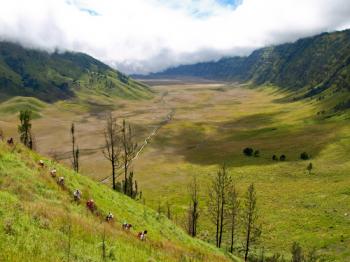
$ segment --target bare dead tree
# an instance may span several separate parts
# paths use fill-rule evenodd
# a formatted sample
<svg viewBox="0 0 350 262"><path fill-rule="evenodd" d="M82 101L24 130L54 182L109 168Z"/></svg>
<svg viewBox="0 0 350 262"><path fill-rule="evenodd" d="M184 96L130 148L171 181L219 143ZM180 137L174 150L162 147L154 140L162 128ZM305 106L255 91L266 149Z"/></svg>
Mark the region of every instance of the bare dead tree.
<svg viewBox="0 0 350 262"><path fill-rule="evenodd" d="M107 120L104 132L105 140L105 148L103 149L103 153L106 159L110 161L112 172L112 186L113 190L117 190L116 179L117 181L117 172L116 174L117 169L120 165L121 144L120 133L121 131L119 126L117 125L116 118L113 117L111 113L107 116Z"/></svg>
<svg viewBox="0 0 350 262"><path fill-rule="evenodd" d="M261 234L261 230L257 223L258 214L257 213L257 208L256 204L257 200L254 184L251 184L248 188L245 199L244 206L244 215L243 220L244 218L245 234L245 242L244 247L245 261L248 261L250 249L251 249L251 245L258 239Z"/></svg>
<svg viewBox="0 0 350 262"><path fill-rule="evenodd" d="M208 209L209 215L213 223L216 227L216 233L215 237L216 241L216 246L220 248L222 243L223 231L226 222L225 218L226 216L227 200L228 196L228 191L232 183L232 179L228 174L224 164L221 169L217 173L215 177L213 177L209 188Z"/></svg>
<svg viewBox="0 0 350 262"><path fill-rule="evenodd" d="M188 212L188 234L192 236L192 237L196 237L197 233L197 227L199 216L199 187L198 182L196 176L193 176L192 180L189 185L188 188L190 196L190 200Z"/></svg>
<svg viewBox="0 0 350 262"><path fill-rule="evenodd" d="M129 167L137 152L137 148L138 148L137 144L134 140L134 135L132 131L131 124L127 125L125 120L123 120L121 142L123 150L123 155L122 157L124 169L124 177L125 181L124 186L124 194L128 193L127 192L128 184L127 185L128 177L128 171Z"/></svg>
<svg viewBox="0 0 350 262"><path fill-rule="evenodd" d="M235 238L238 230L239 217L239 213L240 203L238 198L238 194L234 185L232 185L229 191L228 204L228 220L230 227L230 248L229 250L232 254L233 252L235 242Z"/></svg>
<svg viewBox="0 0 350 262"><path fill-rule="evenodd" d="M77 172L79 172L79 149L77 145L76 146L75 130L75 126L73 122L71 125L71 130L72 146L72 165L73 169Z"/></svg>

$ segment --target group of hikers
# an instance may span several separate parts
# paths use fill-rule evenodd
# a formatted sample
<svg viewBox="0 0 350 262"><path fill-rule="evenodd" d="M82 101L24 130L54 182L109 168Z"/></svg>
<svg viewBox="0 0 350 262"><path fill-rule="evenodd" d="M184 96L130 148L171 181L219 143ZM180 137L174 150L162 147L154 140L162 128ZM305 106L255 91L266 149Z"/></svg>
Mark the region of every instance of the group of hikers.
<svg viewBox="0 0 350 262"><path fill-rule="evenodd" d="M88 199L86 203L86 208L94 214L97 210L96 205L93 199ZM79 203L82 197L82 192L78 189L77 189L73 191L73 197L74 201ZM147 234L147 230L143 230L145 231L142 231L137 234L137 238L142 241L145 241L146 239ZM122 230L126 231L130 231L132 227L132 225L126 222L125 221L122 225ZM57 180L57 184L63 188L65 187L65 182L64 177L58 177ZM107 222L112 222L114 221L114 217L112 213L110 211L105 218L106 223ZM56 179L57 175L57 171L56 168L50 169L50 173L51 177ZM45 164L43 160L39 160L38 164L40 168L44 168Z"/></svg>
<svg viewBox="0 0 350 262"><path fill-rule="evenodd" d="M86 203L86 205L87 209L94 213L94 212L98 211L97 210L95 203L93 199L89 199ZM82 195L82 192L78 189L77 189L73 191L73 197L74 201L79 203L81 199ZM145 231L142 231L137 234L137 238L142 241L145 241L146 239L147 234L147 230L143 230ZM60 176L56 180L58 185L62 188L66 187L65 186L65 181L64 177ZM122 230L126 231L130 231L132 227L132 225L126 222L125 221L122 225ZM114 217L113 215L110 211L105 218L106 223L107 222L114 222ZM57 176L57 171L55 167L49 171L52 178L56 179ZM10 146L14 146L14 140L15 139L11 138L7 140L7 144ZM45 164L43 160L39 160L38 164L40 168L45 168Z"/></svg>

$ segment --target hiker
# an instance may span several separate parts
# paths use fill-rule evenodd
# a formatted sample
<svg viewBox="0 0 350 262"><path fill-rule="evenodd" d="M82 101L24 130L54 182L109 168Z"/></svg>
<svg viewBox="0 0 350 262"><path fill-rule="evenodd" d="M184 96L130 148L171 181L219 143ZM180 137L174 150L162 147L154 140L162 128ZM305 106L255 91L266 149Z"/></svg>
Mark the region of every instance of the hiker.
<svg viewBox="0 0 350 262"><path fill-rule="evenodd" d="M126 231L130 231L130 230L132 226L133 225L126 223L128 222L124 222L122 226L122 229Z"/></svg>
<svg viewBox="0 0 350 262"><path fill-rule="evenodd" d="M12 137L11 138L7 140L7 144L12 146L14 143L14 141Z"/></svg>
<svg viewBox="0 0 350 262"><path fill-rule="evenodd" d="M51 177L55 178L56 176L57 171L54 167L50 172Z"/></svg>
<svg viewBox="0 0 350 262"><path fill-rule="evenodd" d="M106 217L106 221L108 222L113 221L114 216L113 215L110 211L109 213Z"/></svg>
<svg viewBox="0 0 350 262"><path fill-rule="evenodd" d="M91 199L87 201L86 204L87 208L91 211L93 212L95 209L95 204L93 199Z"/></svg>
<svg viewBox="0 0 350 262"><path fill-rule="evenodd" d="M73 193L74 199L76 201L80 201L81 197L82 194L80 190L76 189Z"/></svg>
<svg viewBox="0 0 350 262"><path fill-rule="evenodd" d="M147 230L145 230L143 231L138 233L138 237L141 241L145 241L146 239L147 234Z"/></svg>
<svg viewBox="0 0 350 262"><path fill-rule="evenodd" d="M39 160L39 165L42 169L44 166L44 161L43 160Z"/></svg>
<svg viewBox="0 0 350 262"><path fill-rule="evenodd" d="M57 181L57 182L62 188L64 186L65 182L64 181L64 177L59 177Z"/></svg>

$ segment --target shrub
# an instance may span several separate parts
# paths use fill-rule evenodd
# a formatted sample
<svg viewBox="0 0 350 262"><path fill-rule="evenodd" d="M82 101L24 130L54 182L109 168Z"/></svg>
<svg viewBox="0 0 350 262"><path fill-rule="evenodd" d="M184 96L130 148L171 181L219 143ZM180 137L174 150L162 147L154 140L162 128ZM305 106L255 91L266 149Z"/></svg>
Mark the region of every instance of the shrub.
<svg viewBox="0 0 350 262"><path fill-rule="evenodd" d="M300 154L300 159L304 160L308 160L310 158L308 154L309 153L304 152Z"/></svg>
<svg viewBox="0 0 350 262"><path fill-rule="evenodd" d="M254 151L252 148L248 147L244 149L243 152L246 156L252 156Z"/></svg>
<svg viewBox="0 0 350 262"><path fill-rule="evenodd" d="M280 161L285 161L286 160L286 156L284 154L280 156Z"/></svg>

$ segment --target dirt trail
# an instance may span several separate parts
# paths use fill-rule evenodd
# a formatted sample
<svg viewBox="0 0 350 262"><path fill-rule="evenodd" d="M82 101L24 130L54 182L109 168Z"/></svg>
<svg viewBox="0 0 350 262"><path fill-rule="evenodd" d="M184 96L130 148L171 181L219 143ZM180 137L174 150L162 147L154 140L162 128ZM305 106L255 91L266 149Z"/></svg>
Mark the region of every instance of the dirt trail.
<svg viewBox="0 0 350 262"><path fill-rule="evenodd" d="M157 135L158 131L165 125L169 123L173 118L175 114L175 110L173 107L168 114L166 116L153 130L148 137L145 138L141 146L134 157L131 162L137 159L142 152L153 137ZM165 98L168 94L167 92L162 94L160 101L160 102L164 108L168 104L166 103ZM111 178L111 175L99 180L100 183L104 183L108 182ZM123 168L124 167L122 167L117 170L118 175L122 174Z"/></svg>

